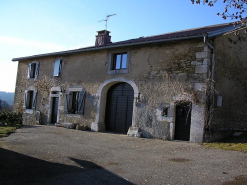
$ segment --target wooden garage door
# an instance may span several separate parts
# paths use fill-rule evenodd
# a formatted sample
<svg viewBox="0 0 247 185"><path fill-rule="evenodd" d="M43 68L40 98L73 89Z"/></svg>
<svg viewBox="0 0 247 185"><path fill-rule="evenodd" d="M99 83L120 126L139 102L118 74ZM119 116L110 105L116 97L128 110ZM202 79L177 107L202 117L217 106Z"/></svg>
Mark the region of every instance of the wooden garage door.
<svg viewBox="0 0 247 185"><path fill-rule="evenodd" d="M176 105L176 113L175 130L175 134L174 139L177 140L189 141L190 139L190 135L191 117L191 102L184 102Z"/></svg>
<svg viewBox="0 0 247 185"><path fill-rule="evenodd" d="M134 99L134 91L132 87L129 84L125 83L120 83L113 85L108 91L107 95L106 112L105 118L106 128L107 131L110 131L122 133L127 133L128 129L132 124L133 101Z"/></svg>

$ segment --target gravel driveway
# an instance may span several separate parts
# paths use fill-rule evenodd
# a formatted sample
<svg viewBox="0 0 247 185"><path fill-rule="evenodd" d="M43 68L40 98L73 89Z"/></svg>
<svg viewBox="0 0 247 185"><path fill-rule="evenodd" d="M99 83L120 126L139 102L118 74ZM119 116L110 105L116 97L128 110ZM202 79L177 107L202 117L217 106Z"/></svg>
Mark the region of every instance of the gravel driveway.
<svg viewBox="0 0 247 185"><path fill-rule="evenodd" d="M57 184L61 185L66 184L124 184L169 184L173 185L184 184L247 184L247 154L242 152L227 151L205 148L199 144L186 142L164 141L155 139L131 138L121 134L101 133L74 130L50 126L26 126L19 129L8 137L0 139L0 184Z"/></svg>

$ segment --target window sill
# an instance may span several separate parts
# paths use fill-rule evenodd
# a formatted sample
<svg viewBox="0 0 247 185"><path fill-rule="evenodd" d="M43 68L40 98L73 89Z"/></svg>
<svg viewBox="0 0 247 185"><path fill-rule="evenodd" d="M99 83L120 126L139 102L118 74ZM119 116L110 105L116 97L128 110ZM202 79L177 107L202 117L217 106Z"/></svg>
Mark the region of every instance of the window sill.
<svg viewBox="0 0 247 185"><path fill-rule="evenodd" d="M33 114L34 110L33 112L33 109L27 109L26 108L25 113L29 114Z"/></svg>
<svg viewBox="0 0 247 185"><path fill-rule="evenodd" d="M111 70L107 71L107 74L111 75L120 74L127 74L129 71L128 67L127 69Z"/></svg>
<svg viewBox="0 0 247 185"><path fill-rule="evenodd" d="M65 115L68 117L73 118L77 118L81 117L81 114L71 114L69 113Z"/></svg>

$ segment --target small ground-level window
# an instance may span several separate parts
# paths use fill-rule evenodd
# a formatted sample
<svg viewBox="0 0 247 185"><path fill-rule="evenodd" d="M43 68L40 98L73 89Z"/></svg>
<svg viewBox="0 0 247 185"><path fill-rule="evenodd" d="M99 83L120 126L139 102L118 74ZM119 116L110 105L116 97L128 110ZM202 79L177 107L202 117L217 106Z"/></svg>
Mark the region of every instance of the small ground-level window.
<svg viewBox="0 0 247 185"><path fill-rule="evenodd" d="M25 91L24 104L23 108L26 109L35 109L36 105L36 99L37 91L31 90L27 91Z"/></svg>
<svg viewBox="0 0 247 185"><path fill-rule="evenodd" d="M127 53L121 53L119 54L114 54L112 66L112 70L126 69L127 67Z"/></svg>
<svg viewBox="0 0 247 185"><path fill-rule="evenodd" d="M162 114L162 116L167 117L168 117L168 107L163 107Z"/></svg>
<svg viewBox="0 0 247 185"><path fill-rule="evenodd" d="M37 78L38 77L39 69L39 62L32 62L34 63L29 63L28 72L28 78Z"/></svg>
<svg viewBox="0 0 247 185"><path fill-rule="evenodd" d="M54 72L53 76L59 76L61 72L61 69L62 65L60 64L62 64L60 59L58 59L55 61L54 68Z"/></svg>
<svg viewBox="0 0 247 185"><path fill-rule="evenodd" d="M82 114L84 113L84 109L86 93L85 91L77 91L73 92L70 92L66 93L65 104L64 111L65 113L74 114Z"/></svg>

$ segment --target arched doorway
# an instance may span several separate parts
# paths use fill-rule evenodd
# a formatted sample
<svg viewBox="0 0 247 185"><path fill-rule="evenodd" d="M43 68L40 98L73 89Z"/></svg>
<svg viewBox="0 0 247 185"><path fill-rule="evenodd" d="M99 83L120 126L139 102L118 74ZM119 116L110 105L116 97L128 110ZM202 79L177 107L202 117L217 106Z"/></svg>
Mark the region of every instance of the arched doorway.
<svg viewBox="0 0 247 185"><path fill-rule="evenodd" d="M107 131L111 131L121 133L127 133L127 132L129 128L132 124L133 104L134 98L134 91L130 84L126 83L117 83L110 87L107 93L106 107L105 118L105 127Z"/></svg>

